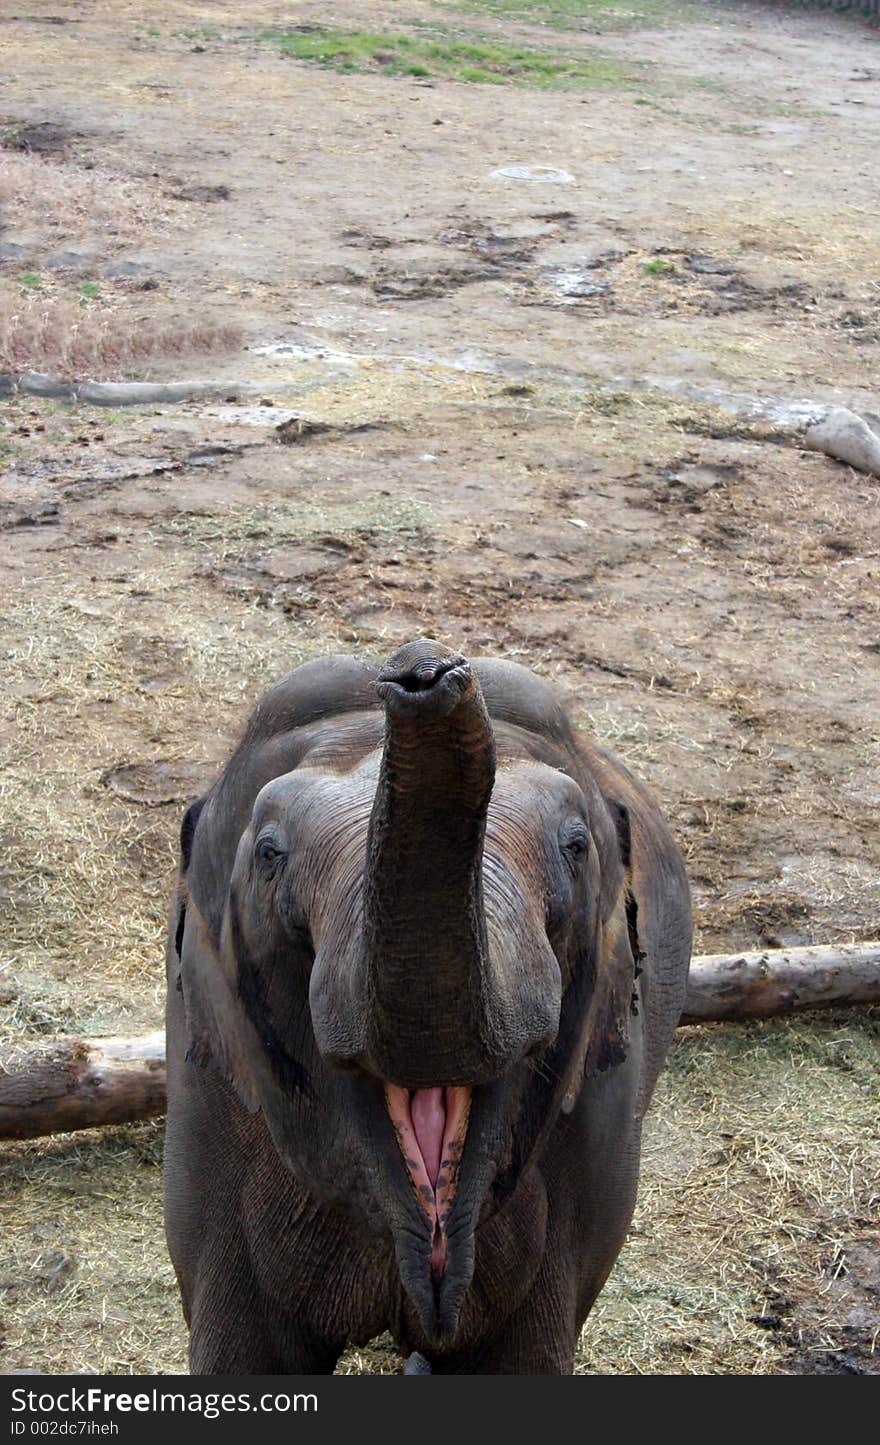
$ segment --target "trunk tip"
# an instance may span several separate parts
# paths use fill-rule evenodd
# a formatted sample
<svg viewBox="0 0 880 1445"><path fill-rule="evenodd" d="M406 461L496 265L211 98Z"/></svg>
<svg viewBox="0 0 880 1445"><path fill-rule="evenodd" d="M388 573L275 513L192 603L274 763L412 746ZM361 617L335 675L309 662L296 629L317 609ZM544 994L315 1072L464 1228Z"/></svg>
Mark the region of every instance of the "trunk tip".
<svg viewBox="0 0 880 1445"><path fill-rule="evenodd" d="M419 638L398 649L381 667L376 681L377 691L389 709L411 711L428 709L444 715L452 711L474 685L470 665L463 656L430 639Z"/></svg>

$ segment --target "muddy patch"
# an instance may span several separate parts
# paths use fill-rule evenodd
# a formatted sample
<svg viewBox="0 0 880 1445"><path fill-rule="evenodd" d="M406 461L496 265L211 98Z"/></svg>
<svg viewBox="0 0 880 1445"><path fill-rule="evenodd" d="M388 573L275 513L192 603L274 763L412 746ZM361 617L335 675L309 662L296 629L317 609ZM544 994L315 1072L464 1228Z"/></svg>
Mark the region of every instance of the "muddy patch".
<svg viewBox="0 0 880 1445"><path fill-rule="evenodd" d="M417 268L381 268L370 277L362 279L362 284L368 285L376 297L384 300L411 301L439 298L461 288L494 279L497 273L494 267L474 265Z"/></svg>
<svg viewBox="0 0 880 1445"><path fill-rule="evenodd" d="M842 1243L823 1269L819 1288L814 1296L799 1300L796 1304L782 1295L759 1322L763 1328L779 1330L791 1352L787 1364L787 1372L793 1374L838 1375L880 1375L880 1354L875 1347L880 1334L880 1235L866 1228L861 1235Z"/></svg>
<svg viewBox="0 0 880 1445"><path fill-rule="evenodd" d="M630 500L630 504L674 511L703 512L708 495L727 487L741 476L741 468L737 463L715 464L701 462L693 453L675 461L672 465L660 468L655 480L649 480L644 488L637 488Z"/></svg>
<svg viewBox="0 0 880 1445"><path fill-rule="evenodd" d="M125 763L104 772L101 776L101 783L115 794L128 801L154 808L171 803L187 803L202 793L216 775L216 765L190 762L182 759L161 759L150 762Z"/></svg>
<svg viewBox="0 0 880 1445"><path fill-rule="evenodd" d="M221 184L210 185L202 184L195 184L181 187L168 193L172 199L203 204L214 204L227 201L231 198L231 192L228 186Z"/></svg>
<svg viewBox="0 0 880 1445"><path fill-rule="evenodd" d="M46 158L65 159L72 141L82 137L56 121L37 122L0 119L0 145L4 150L22 152Z"/></svg>

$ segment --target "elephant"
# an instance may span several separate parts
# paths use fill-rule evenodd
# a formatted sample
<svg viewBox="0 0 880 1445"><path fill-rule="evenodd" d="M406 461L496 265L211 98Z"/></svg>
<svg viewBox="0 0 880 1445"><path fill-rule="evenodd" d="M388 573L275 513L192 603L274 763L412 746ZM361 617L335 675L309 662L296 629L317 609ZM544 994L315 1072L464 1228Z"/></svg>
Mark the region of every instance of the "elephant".
<svg viewBox="0 0 880 1445"><path fill-rule="evenodd" d="M635 1204L643 1118L682 1009L692 936L689 888L682 859L653 799L621 762L577 731L560 696L534 673L507 659L468 659L433 640L419 637L383 663L338 654L297 666L261 699L222 775L182 818L180 866L168 919L166 1233L189 1329L193 1374L331 1374L344 1350L388 1331L415 1374L571 1374L581 1328L623 1244Z"/></svg>

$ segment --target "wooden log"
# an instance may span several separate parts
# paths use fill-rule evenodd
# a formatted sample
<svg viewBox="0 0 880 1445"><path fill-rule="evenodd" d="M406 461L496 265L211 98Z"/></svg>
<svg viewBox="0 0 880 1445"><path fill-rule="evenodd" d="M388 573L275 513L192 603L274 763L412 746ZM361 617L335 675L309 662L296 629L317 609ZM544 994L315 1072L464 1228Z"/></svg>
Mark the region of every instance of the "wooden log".
<svg viewBox="0 0 880 1445"><path fill-rule="evenodd" d="M880 941L850 945L818 946L696 957L692 960L682 1024L778 1016L800 1009L880 1002Z"/></svg>
<svg viewBox="0 0 880 1445"><path fill-rule="evenodd" d="M135 1038L108 1037L94 1040L60 1039L42 1049L6 1056L0 1069L0 1138L23 1139L95 1126L126 1123L163 1114L166 1104L165 1038L162 1030Z"/></svg>
<svg viewBox="0 0 880 1445"><path fill-rule="evenodd" d="M18 1052L0 1063L0 1139L23 1139L94 1126L124 1123L158 1116L165 1112L165 1043L162 1031L139 1037L86 1040L60 1039L40 1050ZM778 1016L808 1008L880 1003L880 941L851 945L823 946L697 957L692 960L682 1024Z"/></svg>

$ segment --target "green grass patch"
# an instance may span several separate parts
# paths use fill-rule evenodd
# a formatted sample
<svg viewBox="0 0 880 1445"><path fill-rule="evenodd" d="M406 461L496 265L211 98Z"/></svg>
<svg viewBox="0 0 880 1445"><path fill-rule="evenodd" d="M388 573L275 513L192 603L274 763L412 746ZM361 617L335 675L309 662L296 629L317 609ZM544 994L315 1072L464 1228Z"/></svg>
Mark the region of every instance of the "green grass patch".
<svg viewBox="0 0 880 1445"><path fill-rule="evenodd" d="M28 271L21 274L20 280L22 287L26 290L36 290L41 288L41 280L38 274Z"/></svg>
<svg viewBox="0 0 880 1445"><path fill-rule="evenodd" d="M476 39L438 38L430 32L413 35L312 28L293 32L262 31L258 39L276 44L289 57L345 73L378 73L387 75L444 78L475 84L517 85L543 89L590 89L604 87L620 88L637 83L637 70L602 55L585 53L576 56L561 52L528 48Z"/></svg>
<svg viewBox="0 0 880 1445"><path fill-rule="evenodd" d="M646 275L654 277L666 275L674 272L675 268L673 264L663 259L658 257L642 264L642 272Z"/></svg>
<svg viewBox="0 0 880 1445"><path fill-rule="evenodd" d="M439 8L520 21L558 30L603 33L640 28L658 28L684 22L720 23L722 17L717 9L708 7L693 0L438 0Z"/></svg>

